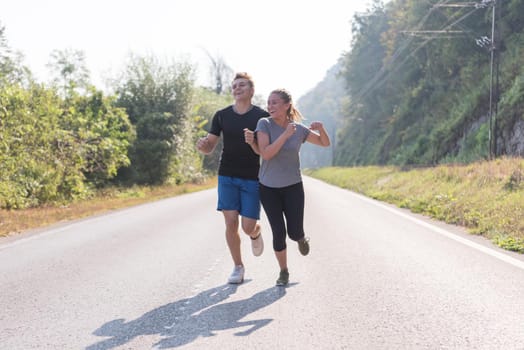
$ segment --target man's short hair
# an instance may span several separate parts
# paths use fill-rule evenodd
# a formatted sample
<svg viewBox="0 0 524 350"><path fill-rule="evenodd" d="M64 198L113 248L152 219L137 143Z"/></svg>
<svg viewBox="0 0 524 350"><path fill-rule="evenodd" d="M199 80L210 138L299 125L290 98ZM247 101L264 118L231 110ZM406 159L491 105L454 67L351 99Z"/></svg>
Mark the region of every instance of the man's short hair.
<svg viewBox="0 0 524 350"><path fill-rule="evenodd" d="M248 80L248 81L252 88L254 88L254 82L252 77L246 72L237 72L234 77L233 81L239 79L244 79Z"/></svg>

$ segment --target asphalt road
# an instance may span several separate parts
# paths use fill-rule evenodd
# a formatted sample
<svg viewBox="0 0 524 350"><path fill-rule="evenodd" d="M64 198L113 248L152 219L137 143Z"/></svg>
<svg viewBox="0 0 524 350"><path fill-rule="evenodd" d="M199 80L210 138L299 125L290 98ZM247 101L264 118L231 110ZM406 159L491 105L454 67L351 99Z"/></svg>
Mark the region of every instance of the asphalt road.
<svg viewBox="0 0 524 350"><path fill-rule="evenodd" d="M289 241L290 286L284 288L274 286L279 270L271 246L271 234L264 214L262 220L266 249L261 257L252 257L247 237L241 240L247 280L239 286L225 284L233 265L225 244L223 218L215 209L216 194L214 189L168 199L13 237L0 239L0 349L10 350L45 349L243 349L524 349L524 261L523 256L502 251L482 239L465 234L461 229L432 221L306 177L306 231L311 240L311 254L301 257L294 242Z"/></svg>

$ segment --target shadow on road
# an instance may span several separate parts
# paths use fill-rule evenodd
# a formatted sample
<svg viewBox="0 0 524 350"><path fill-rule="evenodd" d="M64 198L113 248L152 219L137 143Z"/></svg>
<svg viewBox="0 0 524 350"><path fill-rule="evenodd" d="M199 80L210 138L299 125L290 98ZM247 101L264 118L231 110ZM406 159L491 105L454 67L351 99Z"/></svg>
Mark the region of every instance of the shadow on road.
<svg viewBox="0 0 524 350"><path fill-rule="evenodd" d="M204 337L213 336L215 331L245 327L250 327L234 334L238 336L245 336L270 323L273 319L265 319L246 321L239 321L248 315L275 302L286 294L285 288L273 287L260 292L247 299L219 304L237 291L238 286L228 284L204 291L193 297L167 304L146 313L137 319L127 322L123 319L116 319L103 325L92 334L108 338L85 348L88 350L98 350L111 349L126 343L137 337L144 335L157 335L165 337L154 345L161 349L178 347L189 343L195 340L200 336Z"/></svg>

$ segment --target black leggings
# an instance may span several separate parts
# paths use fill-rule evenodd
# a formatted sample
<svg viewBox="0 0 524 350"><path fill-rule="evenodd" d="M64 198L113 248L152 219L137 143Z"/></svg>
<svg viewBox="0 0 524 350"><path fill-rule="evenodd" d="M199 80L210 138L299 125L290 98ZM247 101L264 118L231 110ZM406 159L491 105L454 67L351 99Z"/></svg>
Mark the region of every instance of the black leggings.
<svg viewBox="0 0 524 350"><path fill-rule="evenodd" d="M267 187L261 184L259 189L261 202L271 227L273 235L273 250L278 251L286 250L286 231L292 241L297 241L304 237L303 221L304 217L304 206L305 200L303 183L301 182L293 185L281 188L275 188Z"/></svg>

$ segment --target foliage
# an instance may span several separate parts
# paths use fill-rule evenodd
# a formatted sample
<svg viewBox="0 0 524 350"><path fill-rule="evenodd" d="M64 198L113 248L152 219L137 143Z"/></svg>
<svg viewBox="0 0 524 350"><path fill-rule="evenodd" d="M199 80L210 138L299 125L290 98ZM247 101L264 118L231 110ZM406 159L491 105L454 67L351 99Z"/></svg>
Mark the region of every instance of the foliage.
<svg viewBox="0 0 524 350"><path fill-rule="evenodd" d="M193 66L186 62L161 62L153 56L129 55L129 61L114 85L115 95L105 95L90 84L84 53L78 50L54 50L48 65L53 75L50 85L40 84L33 80L31 72L23 65L23 56L12 52L4 35L4 27L0 25L0 208L16 209L41 206L53 203L67 203L89 197L96 191L121 183L131 186L138 184L168 184L177 185L189 182L204 182L210 165L203 161L217 161L219 155L204 158L196 150L195 143L216 110L231 103L231 96L217 95L206 89L195 90Z"/></svg>
<svg viewBox="0 0 524 350"><path fill-rule="evenodd" d="M115 176L118 168L129 163L127 152L129 143L133 138L134 132L124 111L113 106L113 98L107 97L89 85L87 75L74 75L78 70L82 71L82 60L70 62L69 56L64 55L56 67L66 67L60 72L67 83L62 95L58 95L56 87L47 87L32 80L31 74L22 63L21 56L13 55L3 35L3 26L0 30L0 208L20 208L33 207L53 202L66 202L88 196L92 188L107 185L110 179ZM75 88L83 86L83 95L79 94Z"/></svg>
<svg viewBox="0 0 524 350"><path fill-rule="evenodd" d="M190 110L194 86L193 67L186 62L165 64L152 56L142 56L130 55L128 64L115 86L117 96L117 106L124 108L136 130L136 139L132 145L129 155L131 160L130 166L119 171L119 180L126 183L151 184L161 184L170 181L187 181L192 173L198 176L198 170L194 166L189 144L193 147L192 138L183 137L191 123Z"/></svg>
<svg viewBox="0 0 524 350"><path fill-rule="evenodd" d="M127 145L132 136L131 128L126 115L120 110L112 108L108 99L103 97L102 92L93 92L92 96L78 97L65 106L63 101L53 89L48 89L41 85L33 84L29 90L17 85L4 86L0 88L0 178L0 207L9 208L20 208L39 205L46 202L63 201L85 197L89 192L89 178L92 185L100 185L115 175L118 167L128 163L127 152Z"/></svg>
<svg viewBox="0 0 524 350"><path fill-rule="evenodd" d="M38 204L39 202L57 199L62 181L68 181L71 185L69 195L73 196L81 193L85 188L73 186L76 178L67 172L61 147L63 136L57 126L60 113L58 96L36 85L29 91L15 85L0 88L0 154L0 207L13 208L25 207ZM39 116L39 123L35 123L35 116Z"/></svg>
<svg viewBox="0 0 524 350"><path fill-rule="evenodd" d="M194 137L192 147L194 148L198 137L205 136L211 125L211 122L215 112L233 103L233 97L229 94L216 94L216 92L207 88L198 88L195 92L193 100L193 106L191 114L194 121ZM220 140L216 151L209 155L204 156L200 154L197 156L202 165L203 169L206 173L213 174L217 172L220 158L220 151L222 147L222 140Z"/></svg>
<svg viewBox="0 0 524 350"><path fill-rule="evenodd" d="M131 164L127 154L129 146L135 138L135 132L123 108L114 107L114 97L105 97L102 92L91 88L89 94L72 96L67 102L69 106L65 108L60 120L61 127L68 130L74 137L75 149L77 149L82 160L82 172L90 184L100 187L108 184L110 179L115 177L119 168Z"/></svg>

